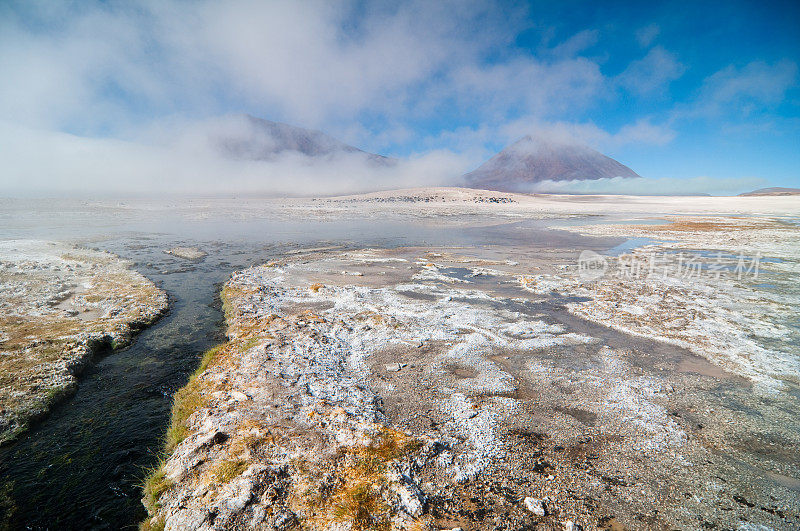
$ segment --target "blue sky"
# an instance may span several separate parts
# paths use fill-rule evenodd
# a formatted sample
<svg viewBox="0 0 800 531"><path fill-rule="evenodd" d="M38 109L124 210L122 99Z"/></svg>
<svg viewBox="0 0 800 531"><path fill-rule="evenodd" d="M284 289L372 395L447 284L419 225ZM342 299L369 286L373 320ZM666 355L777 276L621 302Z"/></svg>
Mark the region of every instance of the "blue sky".
<svg viewBox="0 0 800 531"><path fill-rule="evenodd" d="M225 2L164 0L135 2L2 2L0 9L0 124L6 136L20 138L16 130L69 136L69 142L153 144L153 131L229 113L244 113L323 130L364 149L430 163L432 180L470 169L525 133L556 135L586 143L620 160L642 175L677 189L703 178L709 191L732 193L756 186L800 186L800 5L796 2L664 2L655 7L641 2L400 2ZM25 159L17 156L6 168L24 167Z"/></svg>

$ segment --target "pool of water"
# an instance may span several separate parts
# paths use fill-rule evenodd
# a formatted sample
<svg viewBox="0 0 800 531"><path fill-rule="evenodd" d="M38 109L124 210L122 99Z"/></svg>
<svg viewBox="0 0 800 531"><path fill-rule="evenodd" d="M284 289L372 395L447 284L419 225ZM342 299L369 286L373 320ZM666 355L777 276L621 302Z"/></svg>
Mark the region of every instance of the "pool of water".
<svg viewBox="0 0 800 531"><path fill-rule="evenodd" d="M172 394L185 383L204 351L223 339L223 321L218 298L219 289L232 271L267 261L293 249L337 244L347 247L418 245L491 245L501 241L550 248L608 248L619 240L596 240L558 231L546 231L539 222L487 223L480 227L443 228L430 221L371 219L342 220L335 222L283 218L275 215L241 216L234 207L186 212L159 204L131 209L127 205L105 206L76 201L45 204L19 201L0 205L3 221L0 239L43 239L75 242L81 245L110 251L134 262L134 267L170 294L170 312L154 325L144 330L130 347L103 356L83 374L76 394L61 404L15 442L0 449L0 528L45 529L134 529L145 515L139 486L148 468L156 464L169 417ZM164 250L177 245L201 247L209 255L198 264L165 254Z"/></svg>

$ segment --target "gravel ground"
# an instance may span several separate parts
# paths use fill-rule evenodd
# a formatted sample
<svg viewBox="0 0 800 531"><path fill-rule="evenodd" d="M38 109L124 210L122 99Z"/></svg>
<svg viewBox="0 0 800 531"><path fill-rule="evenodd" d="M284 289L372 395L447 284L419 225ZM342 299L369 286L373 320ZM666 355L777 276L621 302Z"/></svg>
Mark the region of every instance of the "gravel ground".
<svg viewBox="0 0 800 531"><path fill-rule="evenodd" d="M579 287L565 253L541 254L525 247L500 248L424 248L309 251L235 274L225 286L229 342L207 357L207 364L176 403L177 437L145 500L153 518L147 524L165 524L167 528L290 528L296 525L317 529L572 529L790 528L799 524L798 461L791 449L799 443L793 395L764 384L759 375L718 363L718 352L706 352L721 336L744 337L754 320L732 318L704 331L709 341L692 347L669 339L657 326L644 335L610 317L590 319L585 313L609 306L599 291ZM640 325L662 318L647 308ZM716 305L716 299L703 300L694 292L693 305ZM740 300L742 309L755 312L756 301Z"/></svg>

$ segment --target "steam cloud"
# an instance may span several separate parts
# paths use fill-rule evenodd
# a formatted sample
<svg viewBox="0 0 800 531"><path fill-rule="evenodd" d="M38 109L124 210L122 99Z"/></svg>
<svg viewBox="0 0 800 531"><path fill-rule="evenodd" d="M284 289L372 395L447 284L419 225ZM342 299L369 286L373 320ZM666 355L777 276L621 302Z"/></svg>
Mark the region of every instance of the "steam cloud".
<svg viewBox="0 0 800 531"><path fill-rule="evenodd" d="M472 2L411 0L398 3L233 0L229 2L168 0L133 2L31 2L10 0L0 6L0 194L187 192L200 193L245 192L279 194L334 194L413 186L458 185L460 176L490 157L498 146L539 130L569 133L602 150L627 145L665 146L675 138L683 120L713 119L730 107L745 102L752 111L779 104L796 83L798 69L794 61L758 62L709 73L697 97L662 119L639 115L612 134L590 122L573 121L620 91L658 96L686 70L678 57L660 43L661 28L652 24L635 34L645 52L618 76L608 76L591 48L603 40L600 30L581 30L559 42L543 41L536 55L514 47L515 38L531 27L531 12L507 6L500 10L490 2ZM320 129L366 151L402 153L404 159L392 167L377 168L355 155L316 159L286 153L268 162L229 160L201 147L190 131L193 124L231 112L248 112L261 117ZM553 184L549 191L633 193L658 191L735 192L750 188L761 180L697 178L640 183L607 181ZM444 107L453 111L430 129L426 122ZM177 120L183 129L171 136L170 120ZM468 114L469 123L453 118Z"/></svg>
<svg viewBox="0 0 800 531"><path fill-rule="evenodd" d="M530 192L539 193L574 194L635 195L730 195L746 190L751 190L765 187L767 183L766 179L749 177L745 178L715 178L702 176L691 178L605 178L593 180L547 181L540 182L531 187Z"/></svg>

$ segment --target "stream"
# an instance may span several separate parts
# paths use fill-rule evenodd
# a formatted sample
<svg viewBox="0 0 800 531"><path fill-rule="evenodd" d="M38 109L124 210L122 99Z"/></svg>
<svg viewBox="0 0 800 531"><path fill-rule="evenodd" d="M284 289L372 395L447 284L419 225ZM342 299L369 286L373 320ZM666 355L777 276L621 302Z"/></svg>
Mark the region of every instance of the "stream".
<svg viewBox="0 0 800 531"><path fill-rule="evenodd" d="M141 483L149 468L156 465L170 413L172 394L186 383L204 351L224 339L224 324L218 297L219 289L233 271L268 261L292 249L338 245L345 247L491 243L501 237L548 247L557 243L568 248L588 240L574 236L561 236L517 223L479 228L446 228L411 220L290 221L267 218L231 221L230 213L222 212L196 219L163 211L156 215L145 209L101 208L78 201L61 203L37 210L21 201L3 209L5 225L0 228L0 238L60 240L109 251L132 261L135 268L167 292L170 298L170 312L153 325L143 330L129 347L100 356L81 376L77 392L15 441L0 449L0 528L25 529L135 529L146 513L141 503ZM196 263L166 254L162 251L175 246L198 246L209 254L203 261Z"/></svg>

